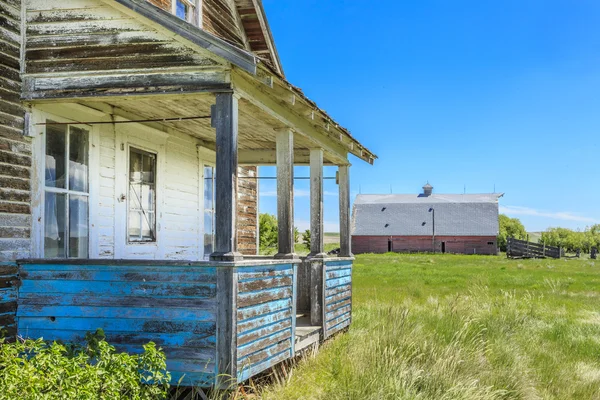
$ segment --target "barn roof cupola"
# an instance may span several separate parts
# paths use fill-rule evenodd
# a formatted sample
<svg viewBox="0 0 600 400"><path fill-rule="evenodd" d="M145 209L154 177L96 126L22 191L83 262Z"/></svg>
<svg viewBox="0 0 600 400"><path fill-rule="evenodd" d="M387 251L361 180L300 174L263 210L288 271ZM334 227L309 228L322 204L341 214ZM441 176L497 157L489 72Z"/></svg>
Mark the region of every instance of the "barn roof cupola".
<svg viewBox="0 0 600 400"><path fill-rule="evenodd" d="M428 183L424 186L423 187L423 196L428 197L432 195L433 187Z"/></svg>

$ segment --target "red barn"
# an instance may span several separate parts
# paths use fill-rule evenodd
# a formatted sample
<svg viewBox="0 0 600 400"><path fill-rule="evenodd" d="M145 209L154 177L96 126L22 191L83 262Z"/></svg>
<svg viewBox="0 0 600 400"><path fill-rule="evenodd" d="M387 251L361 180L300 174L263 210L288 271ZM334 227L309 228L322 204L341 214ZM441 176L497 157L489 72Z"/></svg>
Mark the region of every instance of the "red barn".
<svg viewBox="0 0 600 400"><path fill-rule="evenodd" d="M352 248L354 254L396 252L433 252L467 254L483 254L490 255L497 254L497 237L499 229L498 214L498 200L503 194L433 194L433 187L428 184L423 187L423 194L358 195L354 203L352 223Z"/></svg>

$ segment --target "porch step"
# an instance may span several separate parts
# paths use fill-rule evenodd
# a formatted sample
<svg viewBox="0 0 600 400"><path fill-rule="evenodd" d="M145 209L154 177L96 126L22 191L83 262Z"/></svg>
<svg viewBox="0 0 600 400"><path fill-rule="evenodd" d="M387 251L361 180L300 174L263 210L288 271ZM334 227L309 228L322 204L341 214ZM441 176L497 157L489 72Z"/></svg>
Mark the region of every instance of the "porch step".
<svg viewBox="0 0 600 400"><path fill-rule="evenodd" d="M296 354L310 346L314 344L318 344L320 340L322 328L319 326L311 326L310 321L310 317L307 316L297 317L295 336L296 336L295 345Z"/></svg>

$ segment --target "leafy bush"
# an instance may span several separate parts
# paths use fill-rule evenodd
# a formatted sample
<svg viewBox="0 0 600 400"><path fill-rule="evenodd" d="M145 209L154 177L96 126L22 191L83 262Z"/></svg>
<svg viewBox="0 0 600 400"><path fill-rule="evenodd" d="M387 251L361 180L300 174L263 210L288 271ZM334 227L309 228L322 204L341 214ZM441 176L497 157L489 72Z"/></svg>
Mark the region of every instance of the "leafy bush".
<svg viewBox="0 0 600 400"><path fill-rule="evenodd" d="M308 229L304 232L303 237L303 242L307 250L311 251L311 233L310 229Z"/></svg>
<svg viewBox="0 0 600 400"><path fill-rule="evenodd" d="M515 218L510 218L502 213L499 217L499 226L498 245L501 251L507 251L507 238L511 237L516 239L523 240L527 240L527 233L524 226L519 219Z"/></svg>
<svg viewBox="0 0 600 400"><path fill-rule="evenodd" d="M100 329L94 334L88 334L86 338L87 346L67 345L56 342L48 343L41 340L27 340L8 343L0 338L0 400L9 399L35 400L72 399L124 399L147 400L162 399L166 397L169 387L170 375L166 370L166 357L153 343L144 344L144 352L138 355L129 355L125 353L117 353L114 347L105 342L103 333Z"/></svg>
<svg viewBox="0 0 600 400"><path fill-rule="evenodd" d="M278 226L276 217L273 215L265 213L259 214L259 245L261 250L276 247L278 242Z"/></svg>
<svg viewBox="0 0 600 400"><path fill-rule="evenodd" d="M583 231L575 231L565 228L550 228L542 234L540 242L545 243L547 245L561 247L568 252L576 252L578 249L589 253L592 247L600 248L600 225L594 225L594 226L587 228Z"/></svg>

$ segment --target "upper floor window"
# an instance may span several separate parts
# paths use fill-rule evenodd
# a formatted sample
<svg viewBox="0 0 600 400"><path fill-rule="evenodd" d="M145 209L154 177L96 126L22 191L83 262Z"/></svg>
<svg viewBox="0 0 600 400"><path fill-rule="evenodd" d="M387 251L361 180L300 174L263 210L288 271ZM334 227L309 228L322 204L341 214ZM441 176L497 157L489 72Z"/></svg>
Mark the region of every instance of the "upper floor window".
<svg viewBox="0 0 600 400"><path fill-rule="evenodd" d="M173 5L173 13L180 18L186 21L190 22L194 22L194 15L195 5L193 1L189 0L174 0Z"/></svg>
<svg viewBox="0 0 600 400"><path fill-rule="evenodd" d="M49 120L46 131L45 150L44 215L44 257L49 258L87 258L89 253L89 132L74 126L63 124L56 124Z"/></svg>

